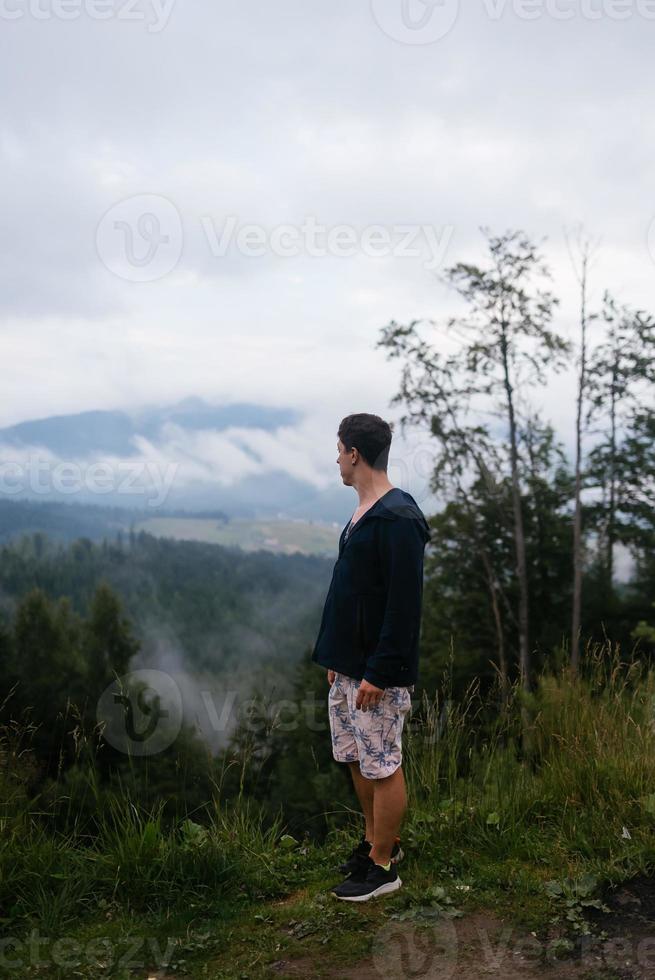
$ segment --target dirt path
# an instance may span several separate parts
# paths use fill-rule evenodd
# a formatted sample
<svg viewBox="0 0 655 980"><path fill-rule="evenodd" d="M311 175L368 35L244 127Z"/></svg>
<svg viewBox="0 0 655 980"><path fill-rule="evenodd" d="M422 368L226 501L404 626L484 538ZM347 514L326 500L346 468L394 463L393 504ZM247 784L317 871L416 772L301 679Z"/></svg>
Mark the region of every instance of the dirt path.
<svg viewBox="0 0 655 980"><path fill-rule="evenodd" d="M594 935L572 937L573 950L562 947L563 929L554 927L548 936L537 936L513 926L490 911L473 913L458 919L440 919L427 926L417 926L408 921L387 923L377 933L374 943L374 954L350 966L324 974L310 958L277 962L272 973L281 977L324 977L336 980L451 980L497 980L651 980L655 980L655 881L640 877L604 897L610 913L591 911L587 916Z"/></svg>
<svg viewBox="0 0 655 980"><path fill-rule="evenodd" d="M545 980L581 980L584 971L562 962L554 962L546 967L538 960L543 958L545 943L512 927L491 913L474 913L459 919L441 919L427 926L417 926L410 922L390 922L375 937L374 954L351 966L328 973L318 973L310 957L289 961L281 961L274 967L280 977L305 977L320 976L336 980L379 980L407 978L413 980L479 980L484 977L513 980L541 977Z"/></svg>
<svg viewBox="0 0 655 980"><path fill-rule="evenodd" d="M592 909L585 913L592 935L567 934L571 946L564 946L565 932L562 926L552 926L547 935L536 935L513 925L490 910L471 913L459 918L439 918L419 925L411 920L387 920L377 930L373 943L374 954L336 969L328 969L315 957L305 956L293 959L281 959L269 966L266 975L281 980L301 977L307 980L451 980L613 980L655 980L655 880L641 876L602 896L609 913ZM178 980L172 974L165 972L148 973L148 980Z"/></svg>

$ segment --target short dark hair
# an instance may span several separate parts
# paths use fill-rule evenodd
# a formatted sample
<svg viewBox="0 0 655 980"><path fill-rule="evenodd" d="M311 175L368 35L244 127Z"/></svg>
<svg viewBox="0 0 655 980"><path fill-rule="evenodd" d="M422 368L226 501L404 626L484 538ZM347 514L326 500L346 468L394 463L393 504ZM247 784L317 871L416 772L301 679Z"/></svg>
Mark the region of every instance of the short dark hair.
<svg viewBox="0 0 655 980"><path fill-rule="evenodd" d="M364 460L374 469L387 472L389 450L392 439L392 426L377 415L365 413L350 414L341 421L338 431L338 437L344 445L347 452L356 447Z"/></svg>

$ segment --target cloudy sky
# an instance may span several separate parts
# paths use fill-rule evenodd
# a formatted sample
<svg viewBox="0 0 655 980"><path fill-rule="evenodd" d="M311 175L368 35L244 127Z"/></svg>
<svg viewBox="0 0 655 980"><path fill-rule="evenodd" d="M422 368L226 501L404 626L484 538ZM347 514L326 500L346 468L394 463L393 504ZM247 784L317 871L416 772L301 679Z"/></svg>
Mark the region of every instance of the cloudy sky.
<svg viewBox="0 0 655 980"><path fill-rule="evenodd" d="M351 411L372 411L391 418L400 366L374 347L384 323L447 315L455 302L437 276L447 263L480 257L482 224L496 231L519 227L544 244L562 302L557 322L566 335L575 329L576 294L563 233L580 223L601 242L591 287L596 298L606 286L628 303L655 310L653 216L655 143L652 108L655 0L449 0L259 0L0 0L2 243L0 303L3 380L0 426L54 414L176 401L194 394L216 403L235 400L296 407L305 413L304 443L311 463L320 466L324 441L326 473L334 477L335 424ZM566 439L571 415L567 378L558 378L543 398Z"/></svg>

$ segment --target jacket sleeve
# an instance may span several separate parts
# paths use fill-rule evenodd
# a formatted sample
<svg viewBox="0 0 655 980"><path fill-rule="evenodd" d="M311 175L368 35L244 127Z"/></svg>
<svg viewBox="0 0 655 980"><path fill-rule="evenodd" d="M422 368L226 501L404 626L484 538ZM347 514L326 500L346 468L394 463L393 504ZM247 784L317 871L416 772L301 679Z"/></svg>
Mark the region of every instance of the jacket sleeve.
<svg viewBox="0 0 655 980"><path fill-rule="evenodd" d="M412 653L420 628L423 585L423 558L425 541L416 520L400 517L393 521L380 521L380 548L381 570L386 590L385 612L376 650L367 658L364 679L378 687L402 686L402 675L410 670Z"/></svg>

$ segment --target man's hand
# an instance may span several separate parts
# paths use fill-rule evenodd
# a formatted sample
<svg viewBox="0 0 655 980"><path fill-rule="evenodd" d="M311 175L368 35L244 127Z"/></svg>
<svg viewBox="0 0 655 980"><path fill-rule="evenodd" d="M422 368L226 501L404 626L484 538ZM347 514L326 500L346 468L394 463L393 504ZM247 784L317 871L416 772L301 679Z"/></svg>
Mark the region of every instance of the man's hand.
<svg viewBox="0 0 655 980"><path fill-rule="evenodd" d="M334 683L335 675L335 671L328 668L327 673L327 679L330 686Z"/></svg>
<svg viewBox="0 0 655 980"><path fill-rule="evenodd" d="M368 707L377 705L384 695L384 690L377 687L363 679L359 685L356 702L356 708L364 711L368 710Z"/></svg>

